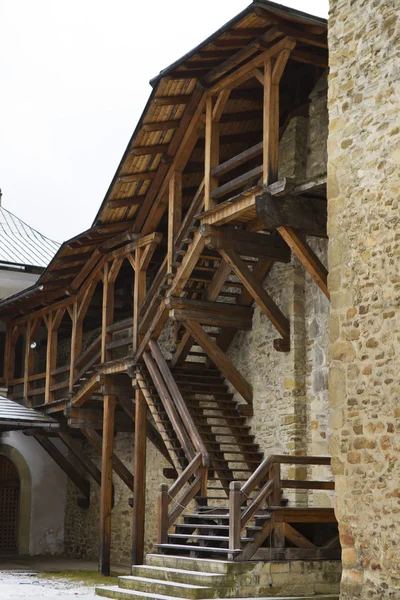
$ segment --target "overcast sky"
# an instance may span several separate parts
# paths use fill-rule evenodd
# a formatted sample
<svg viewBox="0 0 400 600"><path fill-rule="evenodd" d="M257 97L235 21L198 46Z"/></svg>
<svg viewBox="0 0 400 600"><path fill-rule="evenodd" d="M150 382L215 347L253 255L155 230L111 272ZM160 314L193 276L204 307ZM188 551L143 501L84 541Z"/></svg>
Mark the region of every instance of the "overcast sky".
<svg viewBox="0 0 400 600"><path fill-rule="evenodd" d="M90 227L151 90L148 81L164 68L194 47L249 4L250 0L104 0L0 0L0 187L3 193L3 206L52 239L63 241ZM328 15L328 0L285 0L282 4L323 17Z"/></svg>

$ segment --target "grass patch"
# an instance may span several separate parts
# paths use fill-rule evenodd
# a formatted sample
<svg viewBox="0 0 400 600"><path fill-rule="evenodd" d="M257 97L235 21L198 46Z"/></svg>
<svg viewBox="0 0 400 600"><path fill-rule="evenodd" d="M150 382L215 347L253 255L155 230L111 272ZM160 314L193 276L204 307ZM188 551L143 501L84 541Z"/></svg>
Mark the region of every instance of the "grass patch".
<svg viewBox="0 0 400 600"><path fill-rule="evenodd" d="M106 585L112 586L118 584L118 573L112 571L110 577L104 576L94 571L64 570L66 571L52 572L40 572L38 576L48 579L61 579L82 584L87 586Z"/></svg>

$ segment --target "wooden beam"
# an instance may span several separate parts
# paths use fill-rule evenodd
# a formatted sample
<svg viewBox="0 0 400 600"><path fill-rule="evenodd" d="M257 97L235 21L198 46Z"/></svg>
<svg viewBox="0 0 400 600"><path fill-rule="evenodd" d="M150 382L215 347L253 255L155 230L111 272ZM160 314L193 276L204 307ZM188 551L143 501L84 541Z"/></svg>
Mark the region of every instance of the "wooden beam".
<svg viewBox="0 0 400 600"><path fill-rule="evenodd" d="M140 308L146 296L146 272L141 269L141 261L143 252L143 248L137 248L135 252L135 257L134 261L135 267L134 285L133 306L133 351L136 352L141 340L139 333L139 322Z"/></svg>
<svg viewBox="0 0 400 600"><path fill-rule="evenodd" d="M37 433L34 437L41 446L74 483L88 503L90 499L90 483L83 476L70 462L54 444L43 434Z"/></svg>
<svg viewBox="0 0 400 600"><path fill-rule="evenodd" d="M153 172L138 172L130 174L122 174L118 176L119 181L123 183L129 183L140 182L154 179L156 175L156 171L151 171Z"/></svg>
<svg viewBox="0 0 400 600"><path fill-rule="evenodd" d="M187 104L191 101L191 95L178 95L176 96L161 96L154 98L153 102L158 106L171 106Z"/></svg>
<svg viewBox="0 0 400 600"><path fill-rule="evenodd" d="M110 351L107 351L107 344L112 340L112 334L107 332L107 328L113 323L114 315L114 283L109 276L109 262L104 265L103 282L102 316L101 350L101 363L111 358Z"/></svg>
<svg viewBox="0 0 400 600"><path fill-rule="evenodd" d="M206 101L206 117L205 140L204 178L205 186L204 192L205 196L204 206L206 211L207 210L216 204L211 201L211 193L218 185L217 181L211 174L213 169L218 166L219 158L219 128L218 123L213 120L213 100L212 96L209 96Z"/></svg>
<svg viewBox="0 0 400 600"><path fill-rule="evenodd" d="M257 303L270 320L273 325L284 338L289 338L290 334L289 322L262 286L238 254L232 249L219 249L220 254L228 264L230 264L233 270Z"/></svg>
<svg viewBox="0 0 400 600"><path fill-rule="evenodd" d="M215 200L229 194L253 180L259 178L263 171L263 166L258 166L218 187L211 192L211 199ZM210 208L216 204L214 203Z"/></svg>
<svg viewBox="0 0 400 600"><path fill-rule="evenodd" d="M56 326L55 328L56 323L54 321L55 313L51 313L48 320L47 327L48 332L47 335L46 360L46 369L45 392L45 403L51 402L54 396L53 392L51 391L51 387L54 382L54 378L51 372L56 368L57 356L57 346L58 334Z"/></svg>
<svg viewBox="0 0 400 600"><path fill-rule="evenodd" d="M135 156L144 156L162 154L166 153L168 150L169 144L156 144L158 145L141 146L133 147L130 151L131 154Z"/></svg>
<svg viewBox="0 0 400 600"><path fill-rule="evenodd" d="M233 70L251 57L257 52L264 48L264 44L271 42L280 35L276 27L273 27L261 36L244 47L242 46L240 50L209 72L205 78L205 82L209 85L216 81L228 72ZM232 43L232 39L227 41Z"/></svg>
<svg viewBox="0 0 400 600"><path fill-rule="evenodd" d="M283 50L287 49L291 50L295 47L296 42L290 38L286 37L277 42L261 54L259 54L252 58L233 72L228 74L213 85L209 90L213 93L217 93L227 87L236 87L247 80L252 76L254 69L259 67L268 59L279 54Z"/></svg>
<svg viewBox="0 0 400 600"><path fill-rule="evenodd" d="M327 209L325 201L318 198L299 195L274 196L267 192L265 192L257 196L256 201L256 211L258 216L262 221L266 229L272 231L280 227L290 227L299 230L304 234L319 237L326 237Z"/></svg>
<svg viewBox="0 0 400 600"><path fill-rule="evenodd" d="M172 273L172 265L175 261L176 246L175 245L178 233L181 225L182 217L182 173L175 171L169 182L168 218L168 249L167 254L168 258L167 267L167 272Z"/></svg>
<svg viewBox="0 0 400 600"><path fill-rule="evenodd" d="M132 565L138 565L143 564L144 558L145 507L146 495L146 431L147 419L146 412L147 408L145 399L141 390L137 388L136 394L135 434L134 447L134 470L135 476L133 498L134 496L133 515L132 557Z"/></svg>
<svg viewBox="0 0 400 600"><path fill-rule="evenodd" d="M309 274L323 292L328 299L330 299L330 295L328 289L327 277L329 272L303 237L291 227L279 227L278 230L280 234L306 269Z"/></svg>
<svg viewBox="0 0 400 600"><path fill-rule="evenodd" d="M142 125L142 130L146 132L163 131L173 129L177 129L180 124L180 120L172 120L168 121L163 121L150 123L146 123Z"/></svg>
<svg viewBox="0 0 400 600"><path fill-rule="evenodd" d="M200 127L202 126L201 117L204 109L205 99L205 95L202 89L197 88L193 93L190 102L187 106L184 114L181 119L179 128L174 134L170 142L167 155L173 157L173 164L169 165L165 164L160 164L157 172L157 176L150 186L146 194L146 197L139 210L136 218L134 227L136 232L142 231L147 233L156 229L165 209L163 202L168 188L169 180L175 170L183 171L199 135Z"/></svg>
<svg viewBox="0 0 400 600"><path fill-rule="evenodd" d="M99 571L102 575L109 576L110 572L111 532L112 489L112 459L114 439L114 421L116 400L114 396L105 395L104 398L104 419L103 432L102 455L101 478L100 505L100 543L99 566Z"/></svg>
<svg viewBox="0 0 400 600"><path fill-rule="evenodd" d="M188 320L194 321L205 325L209 325L219 327L231 327L243 330L251 330L252 326L252 318L253 310L250 308L215 302L210 302L198 300L191 300L184 298L168 298L165 305L169 308L171 318L178 322L184 322Z"/></svg>
<svg viewBox="0 0 400 600"><path fill-rule="evenodd" d="M196 232L194 237L182 262L175 275L175 277L167 293L168 297L173 295L177 296L181 294L197 262L200 257L205 245L205 241L200 232Z"/></svg>
<svg viewBox="0 0 400 600"><path fill-rule="evenodd" d="M216 250L220 248L231 248L236 251L239 255L267 258L275 261L284 262L290 262L291 258L289 249L286 243L282 243L281 239L277 236L259 234L237 229L231 226L214 227L207 224L200 225L200 232L206 239L206 243L208 247Z"/></svg>
<svg viewBox="0 0 400 600"><path fill-rule="evenodd" d="M261 142L251 147L230 159L221 164L212 170L211 175L217 178L222 176L234 169L259 156L263 153L263 143Z"/></svg>
<svg viewBox="0 0 400 600"><path fill-rule="evenodd" d="M144 199L145 195L139 195L135 196L111 200L107 201L107 208L112 209L131 208L139 205Z"/></svg>
<svg viewBox="0 0 400 600"><path fill-rule="evenodd" d="M158 365L151 354L146 351L143 356L145 363L167 415L175 432L180 445L183 450L188 461L193 460L195 453L191 441L181 419L170 392L163 377Z"/></svg>
<svg viewBox="0 0 400 600"><path fill-rule="evenodd" d="M209 336L199 324L192 321L186 321L184 325L186 329L190 332L192 336L203 349L209 357L211 361L215 364L235 388L248 403L252 403L253 394L251 386L240 373L221 349L216 344L213 339Z"/></svg>

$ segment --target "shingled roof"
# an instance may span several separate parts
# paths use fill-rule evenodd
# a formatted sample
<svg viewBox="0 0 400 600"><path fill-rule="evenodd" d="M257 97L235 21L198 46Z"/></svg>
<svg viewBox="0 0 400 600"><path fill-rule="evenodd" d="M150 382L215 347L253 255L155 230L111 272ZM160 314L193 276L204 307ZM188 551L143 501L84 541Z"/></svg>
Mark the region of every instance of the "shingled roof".
<svg viewBox="0 0 400 600"><path fill-rule="evenodd" d="M8 265L25 265L45 268L59 248L60 244L46 237L28 225L23 221L5 208L0 205L0 264L5 263Z"/></svg>
<svg viewBox="0 0 400 600"><path fill-rule="evenodd" d="M45 415L34 409L22 406L22 405L3 396L0 396L0 431L23 429L35 427L44 428L58 428L59 426L58 422L52 417Z"/></svg>

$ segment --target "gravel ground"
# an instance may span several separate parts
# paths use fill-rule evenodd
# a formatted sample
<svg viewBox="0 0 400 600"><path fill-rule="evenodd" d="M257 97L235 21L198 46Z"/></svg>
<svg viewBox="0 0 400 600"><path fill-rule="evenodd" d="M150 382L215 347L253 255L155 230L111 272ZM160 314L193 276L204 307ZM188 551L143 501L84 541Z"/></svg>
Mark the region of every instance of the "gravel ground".
<svg viewBox="0 0 400 600"><path fill-rule="evenodd" d="M46 579L41 577L37 574L5 571L0 571L0 596L1 600L31 598L35 600L46 600L60 597L63 600L74 600L81 597L85 600L98 600L99 597L94 595L94 586L80 585L77 581L71 582L64 579Z"/></svg>

